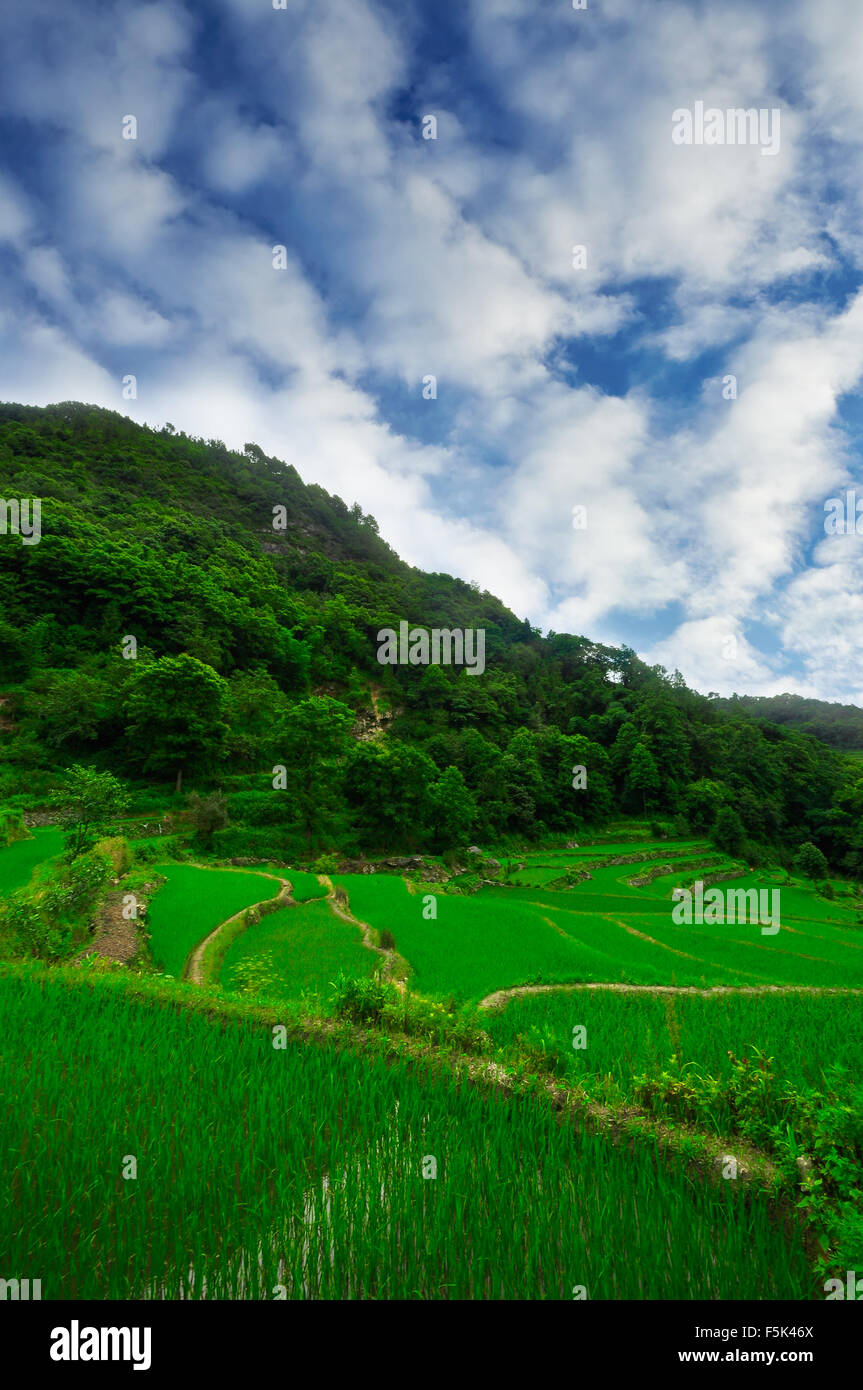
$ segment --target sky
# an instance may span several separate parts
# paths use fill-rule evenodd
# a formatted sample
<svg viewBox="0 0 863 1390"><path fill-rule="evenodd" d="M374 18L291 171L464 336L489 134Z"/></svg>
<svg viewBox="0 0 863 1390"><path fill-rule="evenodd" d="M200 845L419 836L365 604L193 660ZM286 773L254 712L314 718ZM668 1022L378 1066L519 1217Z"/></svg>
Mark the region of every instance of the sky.
<svg viewBox="0 0 863 1390"><path fill-rule="evenodd" d="M863 7L854 0L585 0L434 0L185 0L33 0L0 13L0 399L36 404L78 399L240 448L250 441L377 518L381 533L410 564L476 581L537 627L629 646L704 692L797 693L863 704L863 533L828 534L827 519L854 489L863 503L863 82ZM724 113L741 107L765 114L740 144ZM698 102L713 130L699 141Z"/></svg>

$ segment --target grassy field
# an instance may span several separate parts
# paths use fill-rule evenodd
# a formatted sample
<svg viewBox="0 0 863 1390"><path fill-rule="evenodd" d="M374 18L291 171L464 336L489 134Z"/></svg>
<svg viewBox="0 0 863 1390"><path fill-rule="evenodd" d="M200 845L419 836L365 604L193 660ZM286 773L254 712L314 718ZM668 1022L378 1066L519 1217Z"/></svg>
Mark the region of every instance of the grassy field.
<svg viewBox="0 0 863 1390"><path fill-rule="evenodd" d="M236 870L204 869L189 865L167 864L156 866L155 871L167 879L151 902L148 912L148 929L151 935L150 948L154 961L169 974L180 977L189 954L215 927L244 908L274 896L280 891L277 879L258 874Z"/></svg>
<svg viewBox="0 0 863 1390"><path fill-rule="evenodd" d="M291 895L296 902L306 902L326 896L326 886L320 883L317 874L294 869L281 871L283 876L287 877L291 885Z"/></svg>
<svg viewBox="0 0 863 1390"><path fill-rule="evenodd" d="M329 985L340 970L355 976L372 974L381 958L362 944L359 930L335 916L327 902L311 901L300 907L279 909L247 928L228 948L220 973L220 982L228 989L256 988L275 997L298 998L306 992L325 996Z"/></svg>
<svg viewBox="0 0 863 1390"><path fill-rule="evenodd" d="M342 875L335 880L347 891L353 915L375 927L392 931L399 951L413 967L415 988L428 993L476 1000L493 991L522 984L579 981L703 986L776 984L863 987L863 929L858 919L859 907L846 897L828 901L800 882L780 887L780 875L765 871L738 876L735 864L716 855L710 871L725 874L721 888L780 891L780 931L765 935L758 923L677 925L672 918L672 889L706 875L707 869L693 869L692 843L678 847L678 859L686 866L638 887L628 883L651 865L603 865L591 870L592 877L564 891L549 888L545 879L529 887L489 886L468 897L435 892L436 920L424 917L425 891L411 893L404 881L388 875ZM543 855L528 864L528 872L560 877L564 866L548 868ZM676 863L673 853L654 863Z"/></svg>
<svg viewBox="0 0 863 1390"><path fill-rule="evenodd" d="M35 868L41 863L61 853L63 849L65 837L61 831L51 828L40 828L32 832L33 838L16 841L0 849L0 901L29 882Z"/></svg>
<svg viewBox="0 0 863 1390"><path fill-rule="evenodd" d="M415 972L413 983L418 990L428 993L479 999L486 993L505 984L536 980L563 980L580 978L581 960L576 945L544 920L541 910L532 908L516 896L518 889L492 897L491 892L469 897L436 894L437 918L429 921L423 917L424 895L411 894L402 880L389 875L335 875L332 880L347 891L353 916L383 930L388 928L394 935L398 952L407 959Z"/></svg>
<svg viewBox="0 0 863 1390"><path fill-rule="evenodd" d="M623 1147L564 1123L536 1097L502 1098L391 1062L315 1044L274 1047L270 1026L182 1008L183 985L163 986L161 1000L131 990L127 981L75 972L1 966L0 997L6 1043L0 1055L0 1085L7 1098L0 1147L7 1199L0 1214L0 1244L8 1267L42 1279L43 1298L302 1298L571 1299L577 1285L591 1298L770 1299L815 1297L815 1286L799 1241L776 1225L763 1202L729 1182L715 1187L663 1163L649 1147Z"/></svg>
<svg viewBox="0 0 863 1390"><path fill-rule="evenodd" d="M519 1038L557 1053L569 1079L589 1078L607 1084L609 1098L631 1099L633 1076L665 1068L675 1056L681 1064L721 1078L731 1075L731 1055L752 1058L754 1047L773 1059L773 1070L782 1081L823 1091L834 1079L861 1108L859 1059L863 1051L863 997L806 994L794 995L726 995L704 996L580 991L520 996L510 999L501 1010L489 1010L485 1025L498 1043L510 1043ZM574 1026L586 1027L586 1048L576 1050L572 1047ZM717 1114L715 1126L720 1133L730 1117Z"/></svg>

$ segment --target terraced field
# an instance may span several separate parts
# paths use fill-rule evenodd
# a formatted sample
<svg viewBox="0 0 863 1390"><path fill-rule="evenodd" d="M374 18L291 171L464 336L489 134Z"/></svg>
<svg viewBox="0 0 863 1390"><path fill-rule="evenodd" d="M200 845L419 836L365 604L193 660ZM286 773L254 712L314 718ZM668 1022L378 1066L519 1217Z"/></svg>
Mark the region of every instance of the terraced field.
<svg viewBox="0 0 863 1390"><path fill-rule="evenodd" d="M44 1277L74 1297L270 1297L284 1287L288 1297L561 1298L583 1284L592 1298L807 1298L817 1295L810 1248L796 1217L780 1224L768 1197L778 1161L795 1173L795 1157L831 1135L824 1163L843 1175L821 1220L850 1260L857 1230L847 1166L862 1141L863 939L857 900L844 892L830 901L799 881L781 889L780 931L764 936L758 924L675 924L672 891L702 876L721 875L723 888L777 888L779 873L746 873L699 841L657 844L615 842L561 854L530 855L509 877L462 894L384 873L324 876L293 870L254 871L169 863L147 913L153 958L178 978L205 941L217 943L208 977L229 993L210 995L203 976L140 982L25 966L0 967L0 999L17 1037L33 1027L53 1038L44 1065L20 1069L16 1049L0 1061L0 1079L14 1098L7 1128L11 1153L23 1144L31 1113L48 1114L60 1124L41 1127L34 1180L15 1189L15 1229L0 1227L0 1239L23 1267L40 1250ZM368 979L381 963L362 924L390 934L410 970L410 990L393 996L406 1011L413 992L472 1006L458 1015L421 1000L429 1018L479 1019L506 1062L553 1067L589 1110L637 1117L631 1144L617 1146L600 1128L568 1124L536 1093L501 1093L499 1060L488 1062L495 1093L475 1087L421 1050L411 1066L384 1056L388 1027L365 1035L368 1055L354 1056L341 1019L302 1023L302 1038L275 1049L271 1021L326 1003L336 975ZM709 1182L686 1166L696 1140L760 1163L759 1187ZM136 1153L148 1178L134 1204L117 1186L116 1153ZM156 1130L137 1099L152 1092L154 1075L167 1101ZM293 902L258 915L244 910L276 899L288 879ZM52 1147L62 1131L81 1158L60 1165ZM490 1044L480 1032L480 1051L469 1059L470 1080ZM681 1123L682 1149L657 1143ZM57 1049L71 1061L60 1078L51 1060ZM431 1048L433 1028L422 1025L416 1044ZM90 1097L94 1087L111 1098L107 1111Z"/></svg>
<svg viewBox="0 0 863 1390"><path fill-rule="evenodd" d="M11 1200L0 1209L0 1245L11 1268L38 1270L45 1298L163 1298L572 1299L578 1287L588 1299L809 1298L816 1287L799 1234L782 1231L766 1203L730 1185L693 1181L680 1161L662 1160L648 1145L617 1147L606 1137L566 1123L535 1098L486 1093L444 1074L426 1076L398 1063L309 1040L272 1047L272 1014L232 1015L229 1006L177 1008L178 983L149 984L0 964L0 1009L15 1046L0 1053L0 1086L9 1099L0 1138L0 1163L11 1178ZM135 1181L124 1181L120 1171L135 1157ZM34 1113L51 1119L33 1130Z"/></svg>
<svg viewBox="0 0 863 1390"><path fill-rule="evenodd" d="M32 833L32 838L16 841L0 849L0 898L6 897L29 883L35 867L62 852L64 841L62 832L53 828L37 828Z"/></svg>
<svg viewBox="0 0 863 1390"><path fill-rule="evenodd" d="M616 843L560 853L530 855L517 872L474 893L460 895L384 873L333 876L355 920L394 935L397 950L410 966L412 988L433 996L476 1002L517 987L583 983L687 988L838 987L863 990L863 935L856 901L843 897L828 901L800 881L784 887L779 872L739 873L739 867L698 840L655 844ZM379 962L362 944L358 930L337 915L317 874L290 870L291 896L300 905L268 916L232 939L221 968L221 982L230 988L255 980L282 997L295 997L305 989L321 995L337 970L368 976ZM190 952L216 927L242 909L278 893L276 874L202 868L185 865L161 866L167 880L151 904L152 956L170 973L179 975ZM780 890L781 913L778 932L763 932L759 923L678 924L672 919L674 889L716 875L723 889ZM583 870L587 861L590 878L566 883L567 870ZM624 864L607 861L638 854L639 860Z"/></svg>
<svg viewBox="0 0 863 1390"><path fill-rule="evenodd" d="M720 874L722 889L775 890L781 876L770 871L740 874L734 862L707 852L702 841L639 848L654 857L641 863L603 864L590 868L591 877L564 890L547 887L574 864L562 855L533 857L512 879L533 878L532 886L491 885L470 896L457 896L383 875L343 875L336 880L346 893L355 917L394 933L398 950L413 966L415 987L425 992L477 1000L494 991L521 985L578 981L703 987L776 985L863 987L863 934L855 907L847 898L829 902L802 884L780 888L780 931L765 934L758 923L676 925L672 918L674 888ZM638 852L632 844L589 849L593 861ZM630 880L668 866L673 870L637 887ZM436 919L423 915L429 893L435 899Z"/></svg>
<svg viewBox="0 0 863 1390"><path fill-rule="evenodd" d="M268 915L249 927L233 941L226 954L220 973L220 981L226 988L235 990L251 987L280 998L299 998L307 992L324 997L339 970L354 976L370 976L379 964L380 957L362 945L360 930L334 915L328 901L308 901L302 906L284 908Z"/></svg>
<svg viewBox="0 0 863 1390"><path fill-rule="evenodd" d="M152 901L148 914L148 929L151 935L150 948L154 961L168 973L177 977L181 976L190 951L221 923L242 909L277 895L280 885L277 879L258 874L236 870L207 869L185 864L156 865L156 872L164 876L166 881Z"/></svg>

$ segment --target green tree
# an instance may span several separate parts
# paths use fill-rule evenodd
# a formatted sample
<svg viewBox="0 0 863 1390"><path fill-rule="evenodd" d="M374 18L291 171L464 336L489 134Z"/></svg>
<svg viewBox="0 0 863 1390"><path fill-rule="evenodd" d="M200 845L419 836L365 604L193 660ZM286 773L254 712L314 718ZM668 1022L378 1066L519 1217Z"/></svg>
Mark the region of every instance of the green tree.
<svg viewBox="0 0 863 1390"><path fill-rule="evenodd" d="M542 800L543 780L537 753L536 737L532 731L522 728L513 735L500 762L499 769L506 805L506 828L530 834L535 833L537 826L537 804Z"/></svg>
<svg viewBox="0 0 863 1390"><path fill-rule="evenodd" d="M654 758L644 743L640 741L634 745L630 759L626 782L626 791L635 798L640 798L642 809L646 815L648 808L656 804L661 788L661 782Z"/></svg>
<svg viewBox="0 0 863 1390"><path fill-rule="evenodd" d="M360 837L366 846L381 846L396 843L422 843L429 830L429 789L437 775L437 767L422 750L407 744L385 746L367 741L356 745L350 756L346 773L345 788L349 804L354 808Z"/></svg>
<svg viewBox="0 0 863 1390"><path fill-rule="evenodd" d="M711 834L712 841L717 847L729 855L736 856L742 852L746 838L744 826L737 812L732 807L725 805L719 810Z"/></svg>
<svg viewBox="0 0 863 1390"><path fill-rule="evenodd" d="M287 768L289 779L288 786L299 826L311 851L314 841L330 832L340 799L341 783L340 765L350 746L350 731L354 721L353 712L340 701L326 696L311 696L289 707L279 727L280 762Z"/></svg>
<svg viewBox="0 0 863 1390"><path fill-rule="evenodd" d="M705 777L686 786L683 801L684 814L691 828L696 831L708 830L714 823L725 801L726 795L725 788L718 782Z"/></svg>
<svg viewBox="0 0 863 1390"><path fill-rule="evenodd" d="M184 771L207 772L222 758L228 731L225 715L228 703L228 685L212 667L184 653L178 656L164 657L143 667L130 682L125 704L130 760L147 772L176 775L176 792L181 790Z"/></svg>
<svg viewBox="0 0 863 1390"><path fill-rule="evenodd" d="M797 851L793 859L794 866L798 873L814 882L825 877L828 870L828 863L822 851L811 842L804 842Z"/></svg>
<svg viewBox="0 0 863 1390"><path fill-rule="evenodd" d="M71 858L75 858L91 847L110 821L127 807L129 799L128 794L120 780L108 771L101 772L76 764L68 770L57 789L52 792L51 801L60 811L59 825L69 832L67 847Z"/></svg>
<svg viewBox="0 0 863 1390"><path fill-rule="evenodd" d="M454 847L468 838L477 818L477 808L475 800L467 787L462 774L457 768L450 766L445 769L429 789L428 795L431 824L437 849Z"/></svg>

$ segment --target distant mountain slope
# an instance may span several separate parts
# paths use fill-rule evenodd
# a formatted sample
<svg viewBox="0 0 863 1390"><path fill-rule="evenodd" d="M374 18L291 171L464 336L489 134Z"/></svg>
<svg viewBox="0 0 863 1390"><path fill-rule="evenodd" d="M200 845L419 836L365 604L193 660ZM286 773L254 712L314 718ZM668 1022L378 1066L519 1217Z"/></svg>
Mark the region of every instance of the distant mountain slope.
<svg viewBox="0 0 863 1390"><path fill-rule="evenodd" d="M226 785L244 776L252 782L232 811L269 854L290 844L412 847L512 834L535 838L624 814L670 815L699 831L719 826L725 849L815 839L835 863L856 864L859 812L838 803L850 778L846 762L816 740L691 692L678 674L646 666L630 649L602 646L581 635L540 634L492 595L449 575L423 572L404 563L380 537L374 519L250 444L239 454L219 442L141 426L113 412L71 402L42 408L0 404L0 498L41 498L41 539L27 546L19 534L0 534L0 797L32 793L71 762L93 762L122 776ZM415 664L380 664L378 633L401 625L485 632L485 665L482 674L420 658ZM272 769L287 767L282 796L273 795ZM251 848L253 837L231 842L234 854Z"/></svg>
<svg viewBox="0 0 863 1390"><path fill-rule="evenodd" d="M715 700L716 704L731 713L745 712L755 717L811 734L832 747L845 751L863 749L863 709L853 705L834 703L788 693L773 696L759 696L739 695Z"/></svg>

